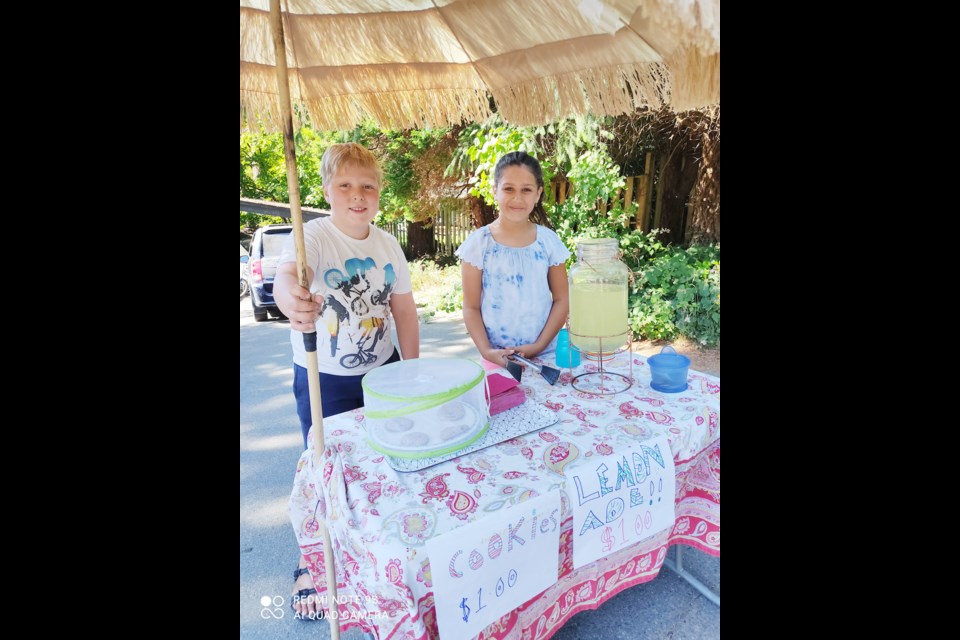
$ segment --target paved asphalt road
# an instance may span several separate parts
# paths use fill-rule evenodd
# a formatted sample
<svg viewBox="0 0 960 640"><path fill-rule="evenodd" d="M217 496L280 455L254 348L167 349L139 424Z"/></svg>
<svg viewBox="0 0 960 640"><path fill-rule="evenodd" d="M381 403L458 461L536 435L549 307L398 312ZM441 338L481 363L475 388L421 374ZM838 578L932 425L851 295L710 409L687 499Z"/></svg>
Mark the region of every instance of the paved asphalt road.
<svg viewBox="0 0 960 640"><path fill-rule="evenodd" d="M294 620L288 606L293 571L297 563L297 547L286 509L294 468L301 451L302 443L291 390L292 379L288 323L272 320L262 323L254 322L248 297L240 300L240 637L252 640L292 638L329 638L328 623ZM554 637L559 640L575 640L583 638L717 640L720 636L720 610L673 573L665 568L655 580L624 591L595 611L584 612L572 617ZM421 326L421 352L425 354L474 357L475 352L458 316L430 322ZM717 593L720 586L720 561L687 547L684 556L685 567ZM340 634L344 640L360 640L365 635L354 630ZM264 597L283 601L283 608L261 606Z"/></svg>

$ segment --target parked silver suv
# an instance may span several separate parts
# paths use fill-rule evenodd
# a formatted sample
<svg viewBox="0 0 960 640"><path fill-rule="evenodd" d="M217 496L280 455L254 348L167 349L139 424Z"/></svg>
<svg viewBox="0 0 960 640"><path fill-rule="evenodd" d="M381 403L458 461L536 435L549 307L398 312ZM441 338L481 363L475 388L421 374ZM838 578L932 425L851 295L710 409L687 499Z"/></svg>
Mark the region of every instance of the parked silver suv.
<svg viewBox="0 0 960 640"><path fill-rule="evenodd" d="M247 270L250 287L250 297L255 321L266 321L268 313L277 318L283 317L273 298L273 283L281 251L292 229L292 225L283 224L281 225L267 225L256 230L250 245L250 257Z"/></svg>

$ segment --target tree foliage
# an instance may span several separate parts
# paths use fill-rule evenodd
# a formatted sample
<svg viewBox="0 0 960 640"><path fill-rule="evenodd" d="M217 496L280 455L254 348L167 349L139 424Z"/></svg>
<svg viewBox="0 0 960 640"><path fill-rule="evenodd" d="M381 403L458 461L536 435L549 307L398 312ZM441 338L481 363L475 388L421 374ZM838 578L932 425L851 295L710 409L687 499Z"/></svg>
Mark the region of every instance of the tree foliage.
<svg viewBox="0 0 960 640"><path fill-rule="evenodd" d="M296 132L295 139L301 199L302 205L320 208L328 208L322 189L321 160L326 148L336 143L355 142L368 148L377 156L384 173L380 219L389 220L404 218L412 221L423 220L432 216L438 198L453 194L456 180L444 174L457 142L450 129L383 131L368 122L350 131L319 132L306 125ZM242 133L240 137L240 197L285 202L289 201L281 133L268 133L261 131L254 133ZM265 221L265 217L245 213L241 219L241 225Z"/></svg>

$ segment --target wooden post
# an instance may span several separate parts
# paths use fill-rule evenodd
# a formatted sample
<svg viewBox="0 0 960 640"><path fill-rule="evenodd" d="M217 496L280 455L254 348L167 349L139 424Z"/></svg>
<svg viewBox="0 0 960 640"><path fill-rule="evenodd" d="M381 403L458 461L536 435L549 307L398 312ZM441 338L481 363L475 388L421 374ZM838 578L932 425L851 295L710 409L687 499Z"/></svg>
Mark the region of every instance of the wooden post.
<svg viewBox="0 0 960 640"><path fill-rule="evenodd" d="M659 167L660 177L660 187L658 190L655 207L652 213L653 222L651 228L660 228L660 225L662 213L662 206L664 190L663 185L663 173L666 168L666 164L661 157L661 160L656 164L663 165Z"/></svg>
<svg viewBox="0 0 960 640"><path fill-rule="evenodd" d="M645 232L649 230L648 219L648 208L646 205L646 198L648 187L648 175L637 176L637 188L636 201L638 206L638 210L636 216L636 227Z"/></svg>
<svg viewBox="0 0 960 640"><path fill-rule="evenodd" d="M649 224L653 186L653 174L655 165L653 153L648 151L645 158L645 171L646 179L644 199L644 205L646 213L646 219L648 222L646 230L648 231L652 228Z"/></svg>
<svg viewBox="0 0 960 640"><path fill-rule="evenodd" d="M647 152L645 159L645 164L644 175L638 178L637 201L639 208L638 215L639 225L642 231L647 232L651 229L650 204L652 187L653 156L652 152Z"/></svg>
<svg viewBox="0 0 960 640"><path fill-rule="evenodd" d="M632 201L634 177L625 177L624 198L623 210L628 212ZM631 213L631 217L628 223L628 228L636 228L636 219Z"/></svg>
<svg viewBox="0 0 960 640"><path fill-rule="evenodd" d="M307 281L306 258L303 231L303 223L292 124L292 112L280 0L270 0L270 23L276 61L276 74L282 118L284 147L291 217L297 261L299 284L309 290L311 284ZM324 447L324 439L315 332L311 341L308 334L304 334L305 347L312 341L313 350L307 349L308 379L314 446L314 466L319 467ZM338 617L337 586L331 539L324 519L320 517L319 521L322 534L327 588L328 617L332 640L340 640Z"/></svg>
<svg viewBox="0 0 960 640"><path fill-rule="evenodd" d="M566 190L567 182L563 181L558 183L558 204L562 205L565 201L566 197Z"/></svg>
<svg viewBox="0 0 960 640"><path fill-rule="evenodd" d="M446 208L445 217L445 232L447 248L447 255L452 255L452 247L453 241L452 236L453 210L448 204Z"/></svg>

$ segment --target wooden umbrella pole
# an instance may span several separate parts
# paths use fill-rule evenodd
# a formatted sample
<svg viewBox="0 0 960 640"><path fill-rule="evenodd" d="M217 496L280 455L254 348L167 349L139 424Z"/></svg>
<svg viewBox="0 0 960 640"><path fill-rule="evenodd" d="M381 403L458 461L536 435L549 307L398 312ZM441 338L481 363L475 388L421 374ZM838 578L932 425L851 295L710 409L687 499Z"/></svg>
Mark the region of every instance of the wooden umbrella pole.
<svg viewBox="0 0 960 640"><path fill-rule="evenodd" d="M287 174L290 210L295 244L298 277L300 286L309 290L303 230L303 225L292 123L292 114L283 26L279 0L270 0L270 21L276 59L277 81L280 97L286 170ZM324 440L316 340L316 332L303 335L306 350L314 448L314 464L319 466L324 450ZM339 632L336 576L330 535L324 519L320 518L318 522L322 533L326 576L327 614L332 640L340 640Z"/></svg>

